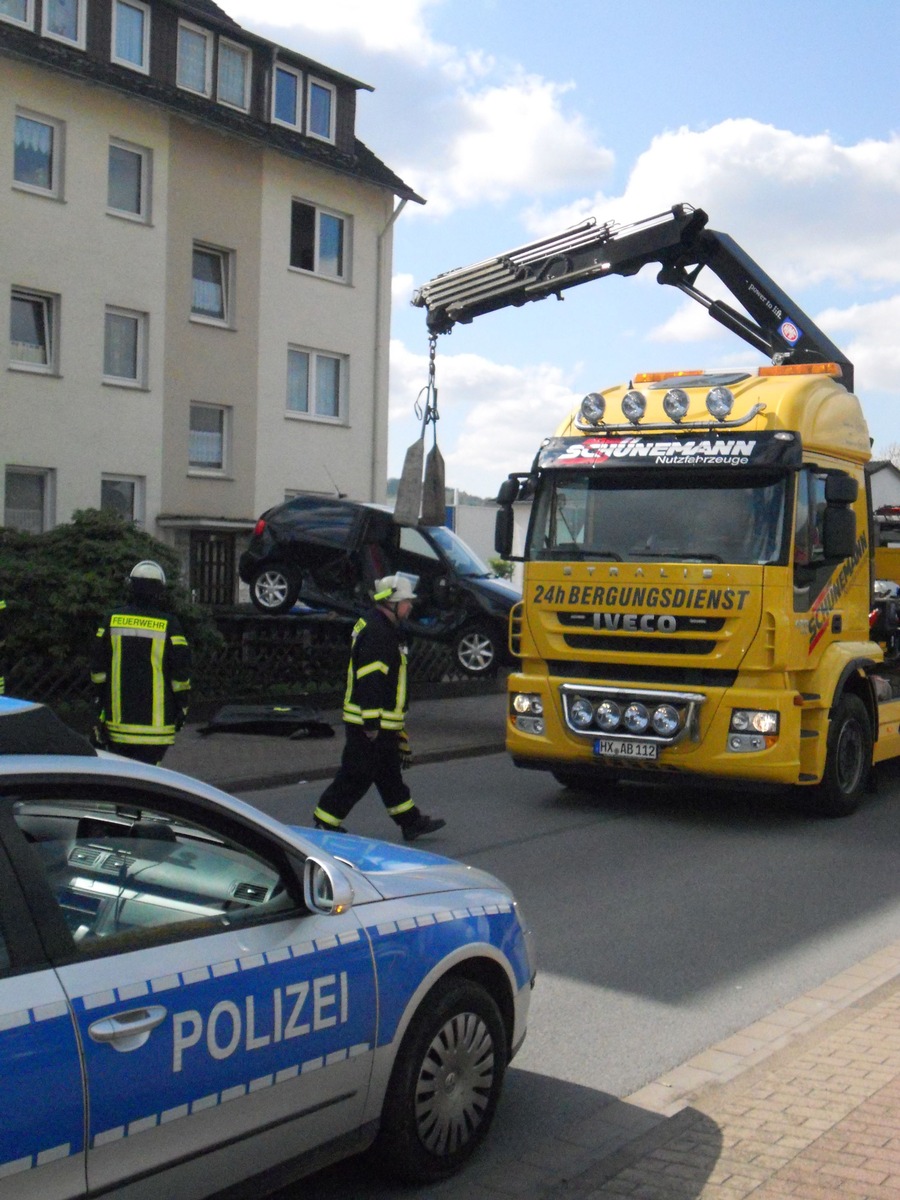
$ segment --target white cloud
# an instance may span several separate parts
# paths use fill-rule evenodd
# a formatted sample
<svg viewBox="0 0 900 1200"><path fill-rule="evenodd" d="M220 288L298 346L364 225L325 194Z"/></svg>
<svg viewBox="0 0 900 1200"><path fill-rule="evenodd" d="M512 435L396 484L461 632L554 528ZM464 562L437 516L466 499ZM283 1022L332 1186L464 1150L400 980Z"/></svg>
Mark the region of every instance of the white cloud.
<svg viewBox="0 0 900 1200"><path fill-rule="evenodd" d="M777 263L771 272L788 289L828 280L856 290L862 285L900 282L900 228L895 217L900 199L900 137L841 146L826 134L803 136L747 118L725 120L705 130L680 129L659 134L637 159L623 193L616 197L600 191L550 212L534 205L525 216L531 229L539 233L564 228L587 215L627 222L664 211L674 203L689 202L708 211L711 227L729 232L760 264Z"/></svg>
<svg viewBox="0 0 900 1200"><path fill-rule="evenodd" d="M896 332L900 326L900 295L885 300L856 305L846 309L830 309L820 314L816 319L838 335L843 333L849 336L838 339L849 360L854 364L856 392L864 401L867 391L882 391L897 396L900 391L900 348Z"/></svg>
<svg viewBox="0 0 900 1200"><path fill-rule="evenodd" d="M401 166L402 177L415 180L415 187L428 197L427 216L439 217L461 207L487 203L495 205L519 194L538 195L591 183L608 174L613 162L612 153L596 144L582 116L565 113L562 100L569 88L532 75L521 75L507 81L478 89L461 87L453 103L454 112L444 134L437 132L437 154L424 168L420 159Z"/></svg>
<svg viewBox="0 0 900 1200"><path fill-rule="evenodd" d="M369 52L398 54L428 61L443 57L447 53L429 36L425 21L426 11L443 0L330 0L325 5L312 0L265 0L264 5L257 0L224 0L222 7L235 19L254 28L264 23L281 29L302 28L318 34L335 35L357 43Z"/></svg>
<svg viewBox="0 0 900 1200"><path fill-rule="evenodd" d="M542 439L554 430L581 397L573 391L568 374L558 367L544 363L520 367L494 362L476 354L444 354L439 362L439 406L438 441L447 466L448 483L480 495L491 495L510 470L528 468ZM418 436L419 429L411 418L411 402L426 379L427 356L413 354L398 340L391 346L391 395L392 449L398 461L389 468L396 474L406 445ZM399 432L405 423L407 440Z"/></svg>

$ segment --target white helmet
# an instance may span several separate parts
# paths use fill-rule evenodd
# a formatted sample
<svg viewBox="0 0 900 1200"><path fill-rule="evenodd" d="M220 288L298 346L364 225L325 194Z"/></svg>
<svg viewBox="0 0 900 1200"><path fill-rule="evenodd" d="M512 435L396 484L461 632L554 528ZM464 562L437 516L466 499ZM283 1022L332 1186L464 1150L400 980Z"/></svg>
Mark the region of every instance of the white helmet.
<svg viewBox="0 0 900 1200"><path fill-rule="evenodd" d="M142 560L135 565L131 570L129 578L132 580L144 580L153 581L165 586L166 582L165 574L161 566L153 560Z"/></svg>
<svg viewBox="0 0 900 1200"><path fill-rule="evenodd" d="M399 571L399 573L376 580L374 598L377 603L398 603L404 601L416 601L415 587L418 582L418 576L410 575Z"/></svg>

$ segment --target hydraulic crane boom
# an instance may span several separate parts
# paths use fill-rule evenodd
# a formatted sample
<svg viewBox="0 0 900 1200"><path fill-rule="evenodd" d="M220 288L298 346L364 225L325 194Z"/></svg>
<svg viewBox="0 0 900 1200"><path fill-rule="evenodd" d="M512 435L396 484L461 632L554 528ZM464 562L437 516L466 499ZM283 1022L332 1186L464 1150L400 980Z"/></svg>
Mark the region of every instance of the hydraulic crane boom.
<svg viewBox="0 0 900 1200"><path fill-rule="evenodd" d="M841 366L844 386L853 390L853 367L847 358L798 306L730 236L707 228L707 213L681 203L665 212L629 225L599 224L593 218L560 234L544 238L479 263L440 274L415 292L412 303L426 309L428 330L433 334L449 332L456 323L470 323L476 316L546 298L574 286L610 275L632 276L649 263L660 263L657 282L674 286L707 308L709 315L777 363L835 362ZM742 313L719 300L712 300L696 287L696 279L704 266L714 273L746 311Z"/></svg>

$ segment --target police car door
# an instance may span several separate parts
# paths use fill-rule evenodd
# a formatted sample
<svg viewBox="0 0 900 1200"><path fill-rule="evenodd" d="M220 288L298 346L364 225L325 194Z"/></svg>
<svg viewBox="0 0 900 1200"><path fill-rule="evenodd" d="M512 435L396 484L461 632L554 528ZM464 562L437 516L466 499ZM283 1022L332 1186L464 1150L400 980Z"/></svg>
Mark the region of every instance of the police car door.
<svg viewBox="0 0 900 1200"><path fill-rule="evenodd" d="M82 1195L85 1189L84 1106L81 1066L75 1027L61 984L48 962L20 890L20 880L27 872L20 861L17 875L0 843L0 1009L0 1182L0 1200L57 1200ZM7 807L0 814L4 834L13 833L11 852L16 855L15 830L8 827L12 816Z"/></svg>
<svg viewBox="0 0 900 1200"><path fill-rule="evenodd" d="M129 1198L202 1197L356 1130L362 1121L375 1037L374 973L368 944L352 912L326 917L303 909L290 860L279 846L252 828L192 804L188 795L143 795L119 785L114 800L92 779L89 789L54 796L48 788L19 806L18 824L36 838L50 887L70 931L71 953L58 972L74 1012L84 1050L89 1100L88 1187L96 1191L127 1185Z"/></svg>

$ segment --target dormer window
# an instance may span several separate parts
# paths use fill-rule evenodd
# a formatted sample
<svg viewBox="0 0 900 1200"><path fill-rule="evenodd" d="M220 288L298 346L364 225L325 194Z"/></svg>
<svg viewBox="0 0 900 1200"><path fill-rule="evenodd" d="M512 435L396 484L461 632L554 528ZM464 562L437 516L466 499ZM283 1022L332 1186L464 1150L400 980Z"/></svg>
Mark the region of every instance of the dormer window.
<svg viewBox="0 0 900 1200"><path fill-rule="evenodd" d="M275 66L273 97L273 122L297 129L301 124L301 77L299 72L282 64Z"/></svg>
<svg viewBox="0 0 900 1200"><path fill-rule="evenodd" d="M43 34L47 37L74 45L83 49L85 45L86 0L45 0L43 7Z"/></svg>
<svg viewBox="0 0 900 1200"><path fill-rule="evenodd" d="M335 87L318 80L310 78L308 85L307 132L311 135L330 142L335 140Z"/></svg>
<svg viewBox="0 0 900 1200"><path fill-rule="evenodd" d="M0 0L0 20L5 21L28 28L33 26L33 0Z"/></svg>
<svg viewBox="0 0 900 1200"><path fill-rule="evenodd" d="M210 96L212 88L212 35L198 27L180 21L178 31L177 83L179 87L203 96Z"/></svg>
<svg viewBox="0 0 900 1200"><path fill-rule="evenodd" d="M243 111L248 111L250 103L251 55L247 49L222 38L219 43L218 64L217 96L218 102Z"/></svg>
<svg viewBox="0 0 900 1200"><path fill-rule="evenodd" d="M112 52L112 61L145 74L149 74L150 20L150 11L147 5L137 0L114 0L113 11Z"/></svg>

